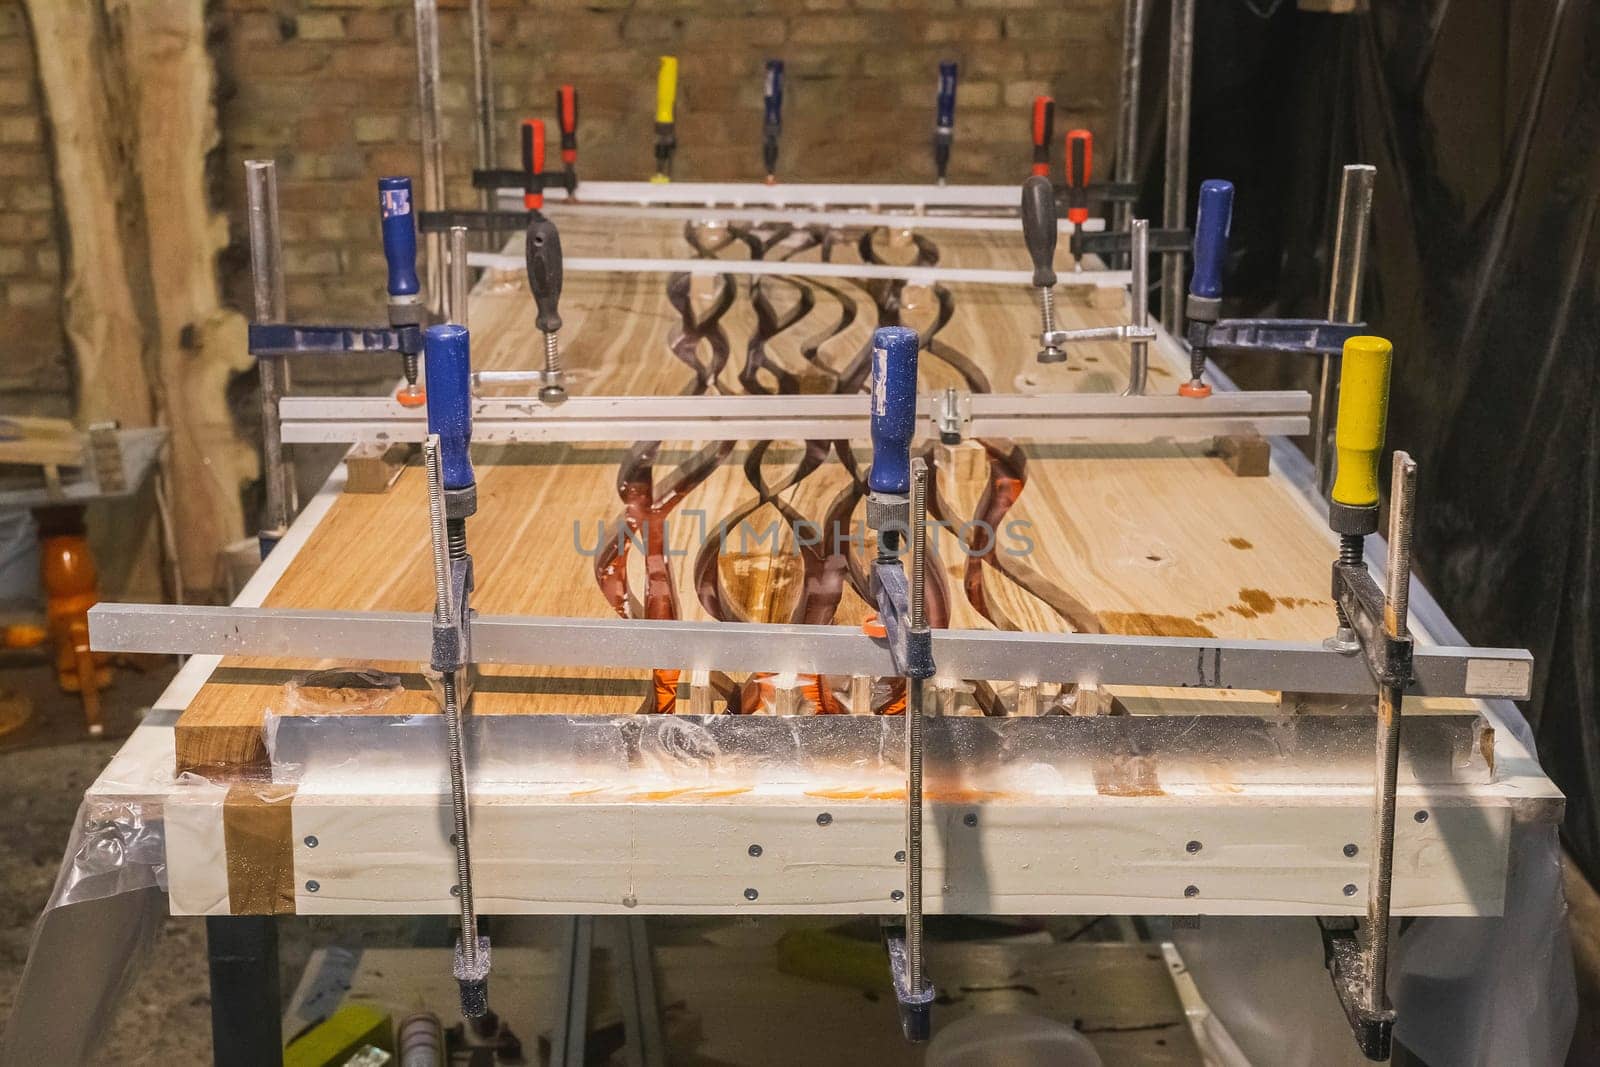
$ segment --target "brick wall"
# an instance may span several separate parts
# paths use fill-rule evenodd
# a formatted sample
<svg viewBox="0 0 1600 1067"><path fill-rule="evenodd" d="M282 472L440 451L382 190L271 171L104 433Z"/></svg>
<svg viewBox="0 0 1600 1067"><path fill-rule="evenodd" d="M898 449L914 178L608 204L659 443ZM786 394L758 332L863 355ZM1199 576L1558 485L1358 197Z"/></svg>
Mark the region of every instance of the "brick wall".
<svg viewBox="0 0 1600 1067"><path fill-rule="evenodd" d="M668 51L681 57L676 176L682 179L760 179L761 72L766 58L783 58L787 75L780 177L796 180L922 181L931 179L932 98L937 62L952 57L961 63L952 181L1018 181L1028 173L1030 102L1040 92L1056 96L1058 131L1086 124L1106 146L1114 123L1122 12L1120 0L813 0L760 4L747 0L494 0L490 16L501 166L517 166L516 125L523 116L554 120L554 89L570 80L580 91L580 175L619 179L644 179L652 169L655 58ZM241 227L244 159L263 155L278 158L290 303L297 315L370 316L378 312L383 272L376 225L374 179L386 173L419 174L412 5L406 0L220 0L213 17L222 93L223 168L218 177L241 244L231 290L239 306L248 306ZM470 30L465 0L443 0L440 27L448 194L454 206L477 206L467 178L473 159Z"/></svg>
<svg viewBox="0 0 1600 1067"><path fill-rule="evenodd" d="M1013 181L1027 174L1030 101L1041 92L1056 96L1058 131L1086 124L1106 146L1114 122L1121 0L787 0L491 0L500 164L517 165L516 124L524 115L554 120L554 88L567 80L580 88L580 173L592 177L643 179L652 169L654 79L657 55L671 51L681 61L676 174L681 179L760 179L761 68L767 58L784 58L788 72L780 176L794 180L929 181L933 86L938 60L955 57L961 65L953 181ZM298 318L381 318L382 257L377 237L374 180L385 173L419 174L413 17L411 0L213 0L209 18L218 77L219 128L215 193L232 220L233 246L222 262L231 304L250 309L242 164L251 157L278 159L289 300ZM61 255L48 147L29 36L19 0L0 0L0 319L7 331L0 357L0 409L71 414L70 365L61 324ZM477 205L467 177L473 159L470 32L466 0L442 0L441 39L449 196L455 206ZM393 375L392 361L352 367L356 379ZM300 380L342 377L327 365L303 369Z"/></svg>
<svg viewBox="0 0 1600 1067"><path fill-rule="evenodd" d="M0 412L63 416L71 413L69 361L61 314L61 258L49 149L31 43L20 0L0 0L0 321L4 326L0 349Z"/></svg>

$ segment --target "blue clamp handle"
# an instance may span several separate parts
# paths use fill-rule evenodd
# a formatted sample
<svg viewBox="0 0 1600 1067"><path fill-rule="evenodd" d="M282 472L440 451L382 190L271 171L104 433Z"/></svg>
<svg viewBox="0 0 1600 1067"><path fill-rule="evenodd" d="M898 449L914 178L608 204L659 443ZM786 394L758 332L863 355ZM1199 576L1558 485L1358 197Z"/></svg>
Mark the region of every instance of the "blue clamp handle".
<svg viewBox="0 0 1600 1067"><path fill-rule="evenodd" d="M470 341L468 328L455 324L429 326L424 332L424 344L428 432L439 436L444 489L451 490L470 488L475 479L468 451L471 438Z"/></svg>
<svg viewBox="0 0 1600 1067"><path fill-rule="evenodd" d="M387 290L390 297L411 296L421 291L416 267L417 259L417 243L411 178L392 176L380 178L378 182L382 223L383 248L388 270Z"/></svg>
<svg viewBox="0 0 1600 1067"><path fill-rule="evenodd" d="M939 75L938 80L936 126L940 132L948 132L953 129L958 67L956 61L944 61L939 64Z"/></svg>
<svg viewBox="0 0 1600 1067"><path fill-rule="evenodd" d="M765 70L764 105L764 125L769 132L776 132L781 125L781 116L783 96L784 64L782 60L767 60Z"/></svg>
<svg viewBox="0 0 1600 1067"><path fill-rule="evenodd" d="M879 327L874 333L871 382L871 431L873 459L868 478L869 489L876 493L904 495L910 493L910 447L916 424L917 382L919 335L911 327Z"/></svg>
<svg viewBox="0 0 1600 1067"><path fill-rule="evenodd" d="M1204 181L1200 188L1194 234L1194 267L1189 292L1191 296L1217 301L1222 296L1224 263L1226 259L1234 193L1232 182L1214 179Z"/></svg>

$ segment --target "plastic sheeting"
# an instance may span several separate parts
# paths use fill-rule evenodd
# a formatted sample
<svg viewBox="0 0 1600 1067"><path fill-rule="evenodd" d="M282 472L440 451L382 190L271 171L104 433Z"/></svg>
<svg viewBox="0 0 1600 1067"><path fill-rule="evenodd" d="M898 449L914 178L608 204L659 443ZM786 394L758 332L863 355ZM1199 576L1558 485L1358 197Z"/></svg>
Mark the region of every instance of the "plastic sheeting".
<svg viewBox="0 0 1600 1067"><path fill-rule="evenodd" d="M1600 761L1597 610L1600 536L1600 359L1596 339L1600 324L1600 235L1594 223L1600 200L1600 3L1556 0L1545 4L1444 3L1385 5L1359 24L1356 133L1363 155L1379 166L1371 305L1398 351L1392 432L1395 445L1412 449L1420 461L1419 564L1457 625L1476 642L1529 646L1538 664L1528 711L1544 767L1569 796L1565 827L1569 844L1591 879L1600 879Z"/></svg>
<svg viewBox="0 0 1600 1067"><path fill-rule="evenodd" d="M1363 312L1375 331L1394 340L1396 353L1388 444L1411 451L1420 464L1415 567L1461 630L1476 644L1528 647L1537 661L1533 698L1525 707L1544 766L1568 795L1566 841L1591 880L1600 880L1600 636L1596 633L1600 478L1600 230L1600 5L1590 0L1512 4L1497 0L1426 0L1377 4L1355 16L1306 15L1286 4L1240 2L1201 6L1196 30L1191 181L1226 176L1238 184L1226 314L1325 315L1327 266L1339 167L1372 162L1378 171ZM1312 386L1311 364L1231 362L1227 369L1248 388Z"/></svg>

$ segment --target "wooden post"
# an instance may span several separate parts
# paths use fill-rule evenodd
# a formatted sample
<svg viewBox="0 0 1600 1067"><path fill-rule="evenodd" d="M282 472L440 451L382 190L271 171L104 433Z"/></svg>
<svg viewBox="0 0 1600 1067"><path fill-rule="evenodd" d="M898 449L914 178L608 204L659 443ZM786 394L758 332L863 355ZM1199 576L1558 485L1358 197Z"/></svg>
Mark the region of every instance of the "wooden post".
<svg viewBox="0 0 1600 1067"><path fill-rule="evenodd" d="M81 424L115 420L126 426L167 425L172 443L162 468L171 485L178 555L189 584L209 585L219 548L244 534L240 484L255 473L255 456L236 437L225 399L226 379L247 364L244 319L223 309L214 259L227 240L225 222L210 210L205 193L205 156L217 141L211 99L213 74L205 45L204 0L144 0L136 5L26 0L53 139L56 183L67 230L66 330L78 370L77 416ZM148 594L158 553L155 523L143 513L131 539L125 515L104 565L114 591Z"/></svg>
<svg viewBox="0 0 1600 1067"><path fill-rule="evenodd" d="M205 0L142 0L138 3L110 5L125 20L126 63L138 113L137 161L142 180L147 251L155 314L155 387L160 416L171 432L170 470L179 562L189 585L204 589L213 581L219 550L245 534L241 487L259 473L256 449L238 438L225 395L231 376L251 369L244 315L223 308L216 259L228 243L227 218L214 210L207 197L206 158L219 142L213 99L215 76L206 46Z"/></svg>

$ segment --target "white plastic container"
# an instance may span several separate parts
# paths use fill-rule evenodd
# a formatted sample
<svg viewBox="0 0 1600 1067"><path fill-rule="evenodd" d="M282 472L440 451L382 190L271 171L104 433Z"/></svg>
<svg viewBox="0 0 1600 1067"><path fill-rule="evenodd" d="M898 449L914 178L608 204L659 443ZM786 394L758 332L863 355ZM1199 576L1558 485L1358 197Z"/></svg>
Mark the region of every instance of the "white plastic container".
<svg viewBox="0 0 1600 1067"><path fill-rule="evenodd" d="M938 1030L929 1043L924 1067L1103 1067L1103 1063L1090 1041L1068 1024L1041 1016L1006 1013L970 1015Z"/></svg>
<svg viewBox="0 0 1600 1067"><path fill-rule="evenodd" d="M0 606L15 609L22 606L37 608L40 595L38 544L35 523L29 510L20 509L0 509Z"/></svg>

